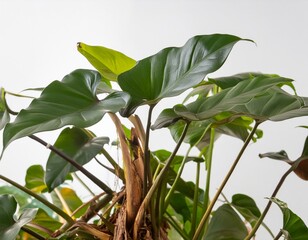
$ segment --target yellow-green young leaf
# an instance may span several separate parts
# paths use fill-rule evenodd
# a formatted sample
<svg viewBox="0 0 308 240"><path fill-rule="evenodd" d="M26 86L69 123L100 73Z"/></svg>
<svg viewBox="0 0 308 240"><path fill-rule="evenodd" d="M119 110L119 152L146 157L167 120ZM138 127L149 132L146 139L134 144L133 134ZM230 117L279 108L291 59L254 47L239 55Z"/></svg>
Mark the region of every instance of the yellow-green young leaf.
<svg viewBox="0 0 308 240"><path fill-rule="evenodd" d="M122 53L105 47L99 46L93 46L87 45L83 43L78 43L78 50L82 55L86 57L89 62L96 68L105 79L112 81L117 81L118 75L129 70L135 66L136 62L135 60L127 56Z"/></svg>

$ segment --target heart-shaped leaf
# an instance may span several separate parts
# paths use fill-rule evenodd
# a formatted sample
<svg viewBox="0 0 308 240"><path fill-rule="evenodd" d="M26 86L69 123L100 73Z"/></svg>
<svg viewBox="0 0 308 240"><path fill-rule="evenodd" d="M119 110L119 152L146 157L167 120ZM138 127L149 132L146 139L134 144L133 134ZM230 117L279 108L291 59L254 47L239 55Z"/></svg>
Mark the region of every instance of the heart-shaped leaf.
<svg viewBox="0 0 308 240"><path fill-rule="evenodd" d="M228 204L224 204L217 209L214 213L209 225L206 233L204 239L211 240L218 240L216 239L225 240L242 240L248 235L247 229L244 223L239 216L232 207Z"/></svg>
<svg viewBox="0 0 308 240"><path fill-rule="evenodd" d="M15 240L20 230L23 226L31 221L35 216L37 212L37 209L25 209L18 219L16 221L15 218L15 214L17 206L17 203L15 199L12 195L0 195L0 233L1 239L10 240Z"/></svg>
<svg viewBox="0 0 308 240"><path fill-rule="evenodd" d="M201 82L207 74L215 71L220 68L227 58L234 44L241 40L240 38L232 35L215 34L211 35L196 36L190 39L184 46L179 48L173 47L167 48L154 55L139 61L135 67L119 76L118 81L120 87L131 95L135 103L130 105L126 110L129 116L137 105L146 104L156 104L160 99L168 97L176 96Z"/></svg>
<svg viewBox="0 0 308 240"><path fill-rule="evenodd" d="M277 204L281 210L283 214L283 226L282 228L287 235L289 235L287 239L298 240L304 240L308 239L308 229L307 227L301 218L294 213L288 208L286 203L283 202L276 198L271 198L270 200Z"/></svg>
<svg viewBox="0 0 308 240"><path fill-rule="evenodd" d="M8 145L8 144L15 140L38 132L55 130L67 125L73 125L81 128L90 126L98 122L106 112L116 112L126 105L128 95L122 92L116 92L112 93L102 100L98 100L96 96L96 89L100 81L100 76L98 72L89 70L76 70L65 77L61 82L55 81L46 87L39 98L33 100L28 108L20 111L14 122L6 125L3 135L3 151Z"/></svg>
<svg viewBox="0 0 308 240"><path fill-rule="evenodd" d="M74 128L65 128L60 134L54 145L58 149L70 157L75 161L81 165L83 165L87 163L94 158L97 154L101 152L103 146L109 142L109 138L105 137L95 137L91 136L87 130L73 127ZM53 152L51 152L47 162L46 170L46 174L45 181L48 187L48 190L51 191L56 187L63 183L69 173L77 171L78 170L69 163Z"/></svg>
<svg viewBox="0 0 308 240"><path fill-rule="evenodd" d="M105 47L99 46L93 46L87 45L83 43L78 43L78 50L82 55L86 57L89 62L99 71L102 76L108 80L115 81L117 80L118 75L130 69L136 65L136 61L120 52Z"/></svg>

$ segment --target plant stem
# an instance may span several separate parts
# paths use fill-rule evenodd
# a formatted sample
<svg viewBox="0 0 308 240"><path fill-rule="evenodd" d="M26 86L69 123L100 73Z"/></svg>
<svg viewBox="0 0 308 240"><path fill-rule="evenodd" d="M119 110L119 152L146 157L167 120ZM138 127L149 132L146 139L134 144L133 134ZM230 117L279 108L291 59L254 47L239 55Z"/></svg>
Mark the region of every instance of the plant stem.
<svg viewBox="0 0 308 240"><path fill-rule="evenodd" d="M134 240L138 238L137 237L138 230L140 226L145 212L148 207L155 192L160 185L161 182L165 175L169 169L170 166L186 135L189 126L189 122L187 122L184 128L181 136L174 150L170 156L169 157L165 165L157 177L155 181L149 190L140 207L136 217L135 220L134 227L134 231L133 236L134 234Z"/></svg>
<svg viewBox="0 0 308 240"><path fill-rule="evenodd" d="M21 227L22 230L32 236L39 240L45 240L45 237L44 237L28 228L23 226L24 227Z"/></svg>
<svg viewBox="0 0 308 240"><path fill-rule="evenodd" d="M282 233L281 229L277 235L273 240L279 240L279 238L283 235L283 231Z"/></svg>
<svg viewBox="0 0 308 240"><path fill-rule="evenodd" d="M210 141L208 152L208 157L206 160L206 165L207 173L205 191L204 202L204 206L206 210L209 204L209 199L210 199L209 195L210 189L211 171L212 161L214 145L215 137L215 129L213 128L211 128Z"/></svg>
<svg viewBox="0 0 308 240"><path fill-rule="evenodd" d="M178 224L173 218L173 216L171 216L167 211L166 215L169 217L166 218L169 223L177 232L184 240L188 240L190 239L188 235L187 237L186 231L185 233L180 226Z"/></svg>
<svg viewBox="0 0 308 240"><path fill-rule="evenodd" d="M80 171L85 175L94 183L104 191L108 194L113 194L113 191L105 184L99 179L92 174L82 166L65 154L54 147L54 146L47 143L38 137L33 135L30 135L29 137L34 140L45 146L56 154L61 157L72 165Z"/></svg>
<svg viewBox="0 0 308 240"><path fill-rule="evenodd" d="M72 173L73 177L77 179L82 186L83 186L94 198L95 194L85 183L76 173Z"/></svg>
<svg viewBox="0 0 308 240"><path fill-rule="evenodd" d="M143 189L143 197L144 199L148 191L148 186L149 188L152 184L152 178L150 170L150 156L149 143L150 133L151 121L153 110L155 106L156 105L150 105L149 107L147 123L146 130L146 134L144 150L144 170ZM149 182L149 187L148 185Z"/></svg>
<svg viewBox="0 0 308 240"><path fill-rule="evenodd" d="M42 197L21 185L7 178L2 175L0 175L0 179L1 179L9 183L19 189L28 194L42 203L48 207L64 219L71 225L74 224L74 220L67 214L63 211L48 201Z"/></svg>
<svg viewBox="0 0 308 240"><path fill-rule="evenodd" d="M168 206L170 201L171 196L174 192L177 184L180 178L184 168L186 161L187 158L192 148L191 146L186 153L183 159L177 174L175 179L166 197L165 198L164 209L165 211Z"/></svg>
<svg viewBox="0 0 308 240"><path fill-rule="evenodd" d="M117 163L103 147L102 152L102 153L109 162L113 167L115 170L116 176L118 176L123 182L125 181L124 172L123 170Z"/></svg>
<svg viewBox="0 0 308 240"><path fill-rule="evenodd" d="M64 198L63 197L60 191L56 188L55 187L54 191L59 199L60 203L62 204L63 208L68 215L72 216L72 214L71 210L68 205Z"/></svg>
<svg viewBox="0 0 308 240"><path fill-rule="evenodd" d="M197 220L197 216L199 193L199 189L200 171L200 162L197 163L196 176L195 184L193 206L192 213L191 228L190 232L191 238L193 234L194 234L196 226Z"/></svg>
<svg viewBox="0 0 308 240"><path fill-rule="evenodd" d="M218 198L225 186L235 169L244 152L252 138L257 129L258 125L259 127L259 122L256 122L253 129L252 130L247 138L230 169L224 179L216 193L209 205L201 220L192 240L197 240L201 234L204 226L206 222L207 222L213 208Z"/></svg>
<svg viewBox="0 0 308 240"><path fill-rule="evenodd" d="M276 197L277 194L284 182L287 177L298 165L296 163L292 165L288 170L281 178L277 185L268 202L263 212L255 225L249 234L245 239L246 240L248 240L252 238L255 234L258 229L262 223L272 204L272 203L271 199Z"/></svg>

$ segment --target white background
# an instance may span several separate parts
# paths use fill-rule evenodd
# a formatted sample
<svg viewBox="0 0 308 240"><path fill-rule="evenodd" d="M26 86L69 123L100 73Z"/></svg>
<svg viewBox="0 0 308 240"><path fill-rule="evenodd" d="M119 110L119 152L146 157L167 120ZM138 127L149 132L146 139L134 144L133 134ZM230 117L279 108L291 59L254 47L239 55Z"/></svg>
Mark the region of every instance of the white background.
<svg viewBox="0 0 308 240"><path fill-rule="evenodd" d="M42 87L54 80L59 80L76 68L92 68L89 64L76 50L76 43L80 41L92 45L101 45L118 50L137 60L155 53L165 47L172 46L181 46L191 37L198 34L227 33L254 40L257 45L243 41L236 45L225 65L212 76L222 76L234 74L239 72L256 71L267 73L274 73L295 79L295 84L299 95L308 95L307 73L308 65L308 13L308 1L291 1L154 1L106 1L56 0L50 1L36 0L0 0L0 85L9 91L16 92L32 87ZM261 209L266 205L266 197L270 196L281 175L287 170L288 166L281 162L258 158L258 154L270 151L286 150L292 159L296 159L301 153L307 130L295 126L308 125L306 117L281 123L268 122L260 126L264 131L264 138L249 147L238 167L237 171L226 186L224 193L229 198L235 193L243 193L254 197ZM29 139L23 139L12 143L6 151L0 163L0 173L23 184L26 167L36 163L45 165L48 154L47 150ZM308 183L291 174L277 196L287 202L290 208L308 223ZM226 137L217 142L214 155L212 190L218 187L224 175L227 171L242 143L238 140ZM274 205L265 221L274 228L274 233L278 232L282 222L280 211ZM152 134L156 139L151 144L152 149L164 148L168 143L167 131L162 138L159 131ZM15 110L27 106L28 102L14 98L9 98L9 102ZM108 134L111 128L108 124L99 126L99 134ZM56 134L40 134L51 143L56 139ZM190 166L190 170L186 172L187 179L194 179L193 166ZM112 188L114 185L114 176L104 176ZM271 239L268 235L261 233L258 239ZM163 102L161 107L167 106L169 100ZM154 115L159 113L158 108Z"/></svg>

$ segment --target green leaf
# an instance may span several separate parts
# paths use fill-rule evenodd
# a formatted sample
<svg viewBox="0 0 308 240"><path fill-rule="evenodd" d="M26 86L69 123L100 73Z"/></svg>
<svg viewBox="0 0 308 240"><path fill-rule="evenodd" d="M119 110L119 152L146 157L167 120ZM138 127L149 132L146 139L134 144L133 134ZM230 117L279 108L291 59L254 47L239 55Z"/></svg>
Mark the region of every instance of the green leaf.
<svg viewBox="0 0 308 240"><path fill-rule="evenodd" d="M40 165L33 165L28 168L25 179L26 184L25 185L27 188L34 192L39 193L45 192L47 189L47 187L44 181L45 173L45 172L42 166Z"/></svg>
<svg viewBox="0 0 308 240"><path fill-rule="evenodd" d="M0 233L1 239L10 240L15 240L15 239L19 232L22 226L23 226L28 223L35 217L37 210L38 209L25 209L18 219L15 220L15 214L17 206L17 203L15 199L12 195L1 195L0 198Z"/></svg>
<svg viewBox="0 0 308 240"><path fill-rule="evenodd" d="M15 187L10 185L8 186L0 186L0 195L4 194L8 194L13 195L16 200L17 200L20 210L22 210L28 208L39 208L43 209L50 215L54 214L53 213L52 210L47 207L43 204L26 193Z"/></svg>
<svg viewBox="0 0 308 240"><path fill-rule="evenodd" d="M261 214L261 213L254 200L250 197L246 195L242 194L236 194L232 196L232 201L231 203L234 208L250 223L252 227L254 226Z"/></svg>
<svg viewBox="0 0 308 240"><path fill-rule="evenodd" d="M71 212L75 211L78 208L83 204L82 200L79 198L74 190L64 187L66 188L61 188L59 191L60 194L63 199ZM66 212L66 207L61 200L57 194L54 193L56 192L52 192L51 196L54 204L61 209ZM88 206L89 205L85 205L76 215L73 215L77 218L84 214Z"/></svg>
<svg viewBox="0 0 308 240"><path fill-rule="evenodd" d="M175 211L183 217L183 223L185 223L187 221L191 221L191 211L190 209L187 201L188 201L183 194L179 193L173 193L170 199L170 204Z"/></svg>
<svg viewBox="0 0 308 240"><path fill-rule="evenodd" d="M165 163L170 156L171 154L172 153L166 150L160 149L162 150L159 150L152 152L155 156L160 162ZM176 165L180 165L182 162L184 158L184 156L176 155L173 160L171 164L171 167L174 167ZM186 162L194 161L195 162L203 162L203 158L199 157L195 157L189 156L186 158Z"/></svg>
<svg viewBox="0 0 308 240"><path fill-rule="evenodd" d="M244 115L241 110L236 110L237 107L245 104L249 104L251 99L265 92L270 88L283 83L291 82L292 80L280 77L270 77L266 75L262 75L250 79L244 80L240 82L233 87L225 89L211 97L198 99L196 101L185 106L183 105L175 105L174 110L177 115L192 121L197 120L195 119L203 120L211 118L223 112L228 112L232 110L233 114L238 114L240 117L240 114Z"/></svg>
<svg viewBox="0 0 308 240"><path fill-rule="evenodd" d="M281 160L286 162L288 163L292 162L289 158L287 154L284 150L282 150L278 152L269 152L261 154L259 154L260 159L261 158L265 158L265 157L277 160Z"/></svg>
<svg viewBox="0 0 308 240"><path fill-rule="evenodd" d="M205 77L208 74L215 71L221 67L227 58L234 44L243 39L230 35L215 34L211 35L196 36L190 39L184 46L179 48L175 47L166 48L154 55L139 61L135 67L119 76L118 81L120 87L131 95L134 100L126 111L130 115L136 106L143 104L156 104L160 99L179 95L186 90L199 84Z"/></svg>
<svg viewBox="0 0 308 240"><path fill-rule="evenodd" d="M283 202L276 198L271 198L270 200L277 204L278 206L281 210L283 214L283 227L282 229L288 233L288 239L297 240L304 240L308 239L308 229L307 227L301 218L300 218L288 208L286 203Z"/></svg>
<svg viewBox="0 0 308 240"><path fill-rule="evenodd" d="M31 222L31 223L36 225L41 226L50 230L53 232L60 228L62 224L58 221L55 219L51 217L43 210L39 208L35 217ZM47 238L49 235L42 231L38 231L38 229L35 229L35 231L39 233L41 235Z"/></svg>
<svg viewBox="0 0 308 240"><path fill-rule="evenodd" d="M78 43L78 51L87 58L87 59L100 73L103 77L107 79L112 81L116 81L119 75L124 72L130 69L136 65L136 61L120 52L107 48L100 46L93 46L87 45L83 43Z"/></svg>
<svg viewBox="0 0 308 240"><path fill-rule="evenodd" d="M262 121L270 120L273 121L281 121L295 117L308 116L308 98L300 97L296 95L292 95L277 87L276 88L272 88L262 94L254 97L251 101L237 105L237 106L230 110L234 113L244 114L253 118L261 122Z"/></svg>
<svg viewBox="0 0 308 240"><path fill-rule="evenodd" d="M238 117L233 120L226 121L231 114L227 114L223 113L218 115L213 119L206 120L200 121L195 121L190 123L187 133L183 141L193 146L197 144L198 149L202 149L208 145L210 141L210 134L209 130L205 135L204 131L209 128L210 125L216 129L215 140L219 138L222 134L237 138L243 141L245 141L250 132L252 128L251 125L254 121L250 118L246 117ZM179 121L169 127L172 137L177 143L183 131L185 125L185 121ZM257 134L254 135L254 141L262 136L262 131L258 130ZM159 119L156 121L160 121ZM201 136L202 138L200 142Z"/></svg>
<svg viewBox="0 0 308 240"><path fill-rule="evenodd" d="M104 145L109 142L109 138L105 137L95 137L91 136L87 130L73 127L74 128L65 128L60 134L54 145L58 149L70 157L75 161L81 165L83 165L87 163L97 155L102 149ZM78 170L69 163L53 152L51 152L47 162L46 171L46 175L45 180L49 191L51 191L56 187L63 183L69 173L77 171Z"/></svg>
<svg viewBox="0 0 308 240"><path fill-rule="evenodd" d="M244 73L240 73L235 75L217 78L208 78L209 82L215 84L222 89L226 89L232 87L245 80L251 79L249 80L251 80L256 77L262 76L273 77L280 77L277 75L270 74L266 74L251 72L248 72Z"/></svg>
<svg viewBox="0 0 308 240"><path fill-rule="evenodd" d="M98 72L89 70L77 70L64 77L63 82L55 81L46 87L39 98L32 101L28 108L20 111L14 122L6 125L3 135L3 151L12 141L38 132L55 130L67 125L73 125L81 128L90 126L98 122L106 112L116 112L126 105L128 95L122 92L116 92L111 94L102 100L98 100L95 94L97 86L100 82L100 76Z"/></svg>
<svg viewBox="0 0 308 240"><path fill-rule="evenodd" d="M211 240L242 240L246 237L248 233L244 223L238 215L234 210L229 204L224 204L217 209L214 213L212 218L210 222L206 233L204 239Z"/></svg>
<svg viewBox="0 0 308 240"><path fill-rule="evenodd" d="M9 112L8 111L6 105L5 96L5 92L4 88L0 88L0 130L4 128L4 127L10 120Z"/></svg>

